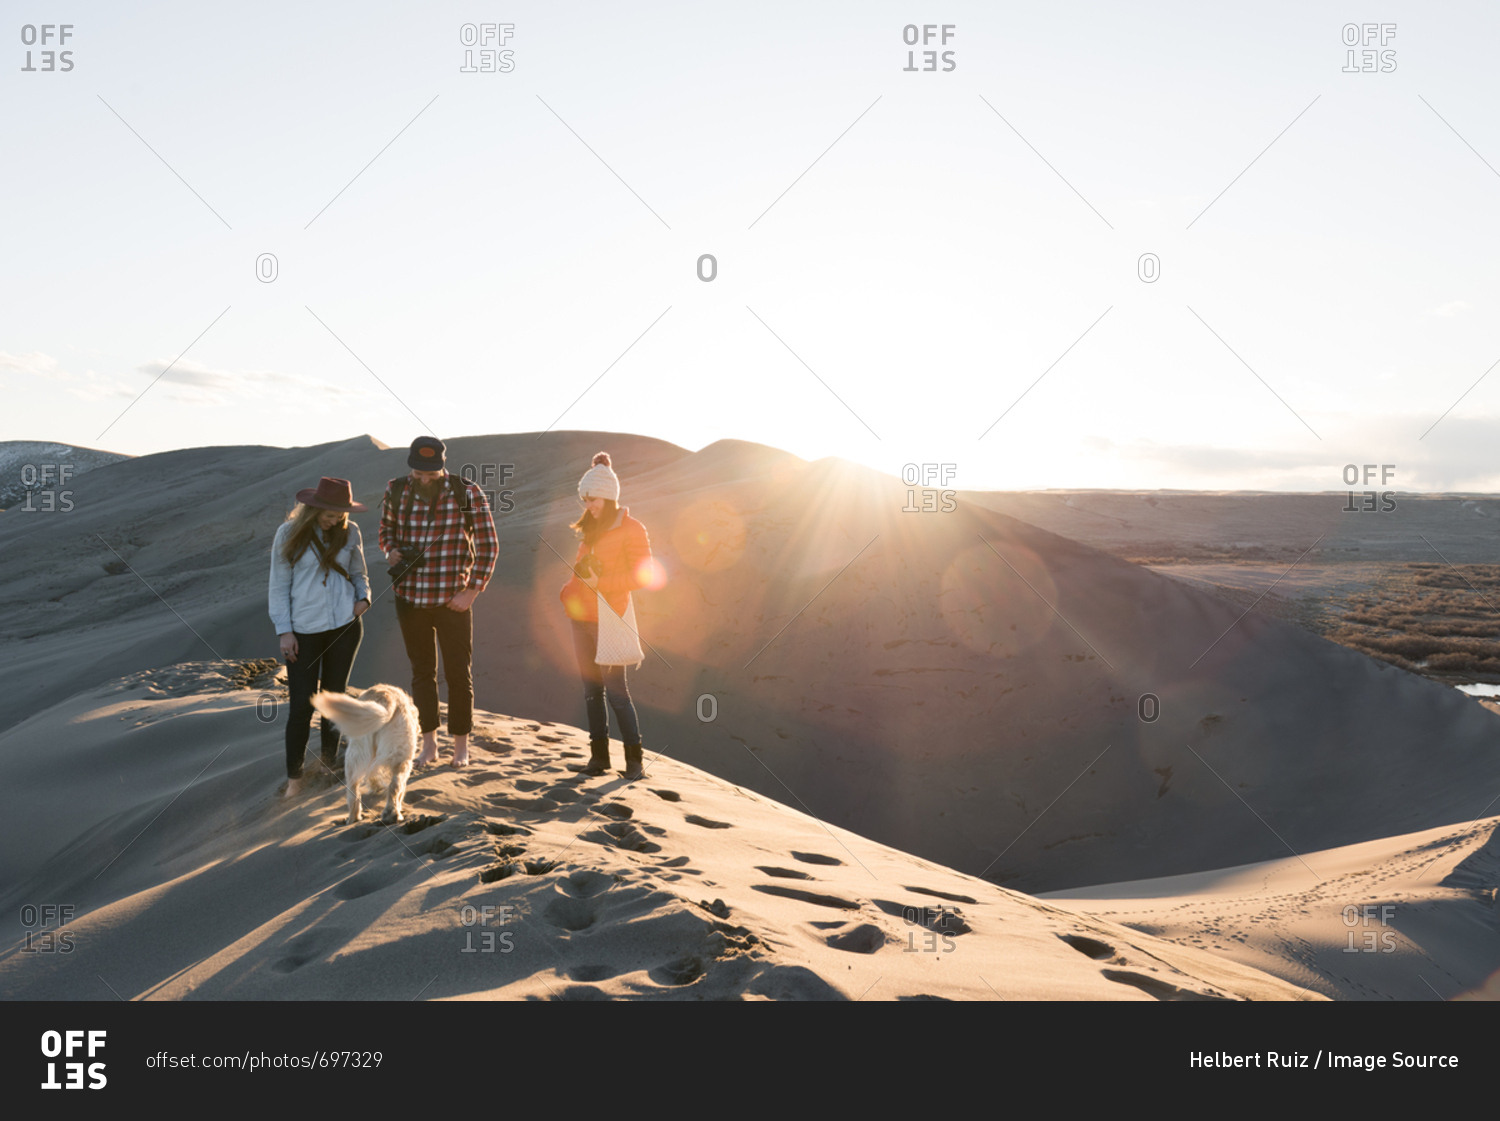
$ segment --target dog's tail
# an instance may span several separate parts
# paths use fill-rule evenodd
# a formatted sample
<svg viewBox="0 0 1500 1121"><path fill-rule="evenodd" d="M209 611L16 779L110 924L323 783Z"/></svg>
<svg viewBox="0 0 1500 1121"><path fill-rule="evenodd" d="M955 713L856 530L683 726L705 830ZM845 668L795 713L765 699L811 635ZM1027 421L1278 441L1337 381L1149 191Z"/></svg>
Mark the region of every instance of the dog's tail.
<svg viewBox="0 0 1500 1121"><path fill-rule="evenodd" d="M358 699L347 694L323 691L310 698L314 708L330 720L346 735L352 739L373 734L386 724L396 712L398 700L387 693L377 693L372 700Z"/></svg>

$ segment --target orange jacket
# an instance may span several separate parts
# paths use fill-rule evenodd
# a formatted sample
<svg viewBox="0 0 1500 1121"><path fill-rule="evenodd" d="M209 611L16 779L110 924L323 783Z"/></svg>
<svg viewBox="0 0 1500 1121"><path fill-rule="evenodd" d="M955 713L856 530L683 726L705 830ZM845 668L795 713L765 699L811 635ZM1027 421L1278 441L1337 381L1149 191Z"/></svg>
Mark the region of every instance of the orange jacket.
<svg viewBox="0 0 1500 1121"><path fill-rule="evenodd" d="M652 556L648 536L643 524L629 516L628 507L618 509L614 525L603 533L592 550L600 562L598 589L615 612L623 616L629 604L631 591L647 585ZM594 591L575 575L561 590L560 598L570 619L597 623L598 606ZM575 564L590 551L584 542L580 541Z"/></svg>

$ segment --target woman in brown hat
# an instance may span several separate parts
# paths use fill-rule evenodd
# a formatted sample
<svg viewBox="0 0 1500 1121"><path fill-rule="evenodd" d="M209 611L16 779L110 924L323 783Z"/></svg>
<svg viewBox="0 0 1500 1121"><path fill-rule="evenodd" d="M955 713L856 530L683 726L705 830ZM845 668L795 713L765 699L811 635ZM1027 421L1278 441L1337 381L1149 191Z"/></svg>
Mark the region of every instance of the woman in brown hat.
<svg viewBox="0 0 1500 1121"><path fill-rule="evenodd" d="M344 692L362 636L360 617L370 606L370 590L360 531L347 514L368 509L353 500L349 480L323 477L317 487L297 492L297 505L278 528L272 549L268 605L286 663L290 704L285 736L288 781L283 796L292 797L301 789L303 763L313 712L311 697L320 690ZM330 771L336 766L339 732L324 716L320 727L322 764Z"/></svg>

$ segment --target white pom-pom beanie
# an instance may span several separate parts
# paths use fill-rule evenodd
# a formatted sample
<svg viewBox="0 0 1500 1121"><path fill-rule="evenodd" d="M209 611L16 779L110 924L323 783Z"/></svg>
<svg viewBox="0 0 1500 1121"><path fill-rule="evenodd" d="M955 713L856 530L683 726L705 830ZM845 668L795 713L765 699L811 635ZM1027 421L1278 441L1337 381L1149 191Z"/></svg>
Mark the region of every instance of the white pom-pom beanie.
<svg viewBox="0 0 1500 1121"><path fill-rule="evenodd" d="M608 453L600 452L594 458L592 467L580 478L578 492L581 499L596 498L605 498L618 502L621 491L620 480L612 469Z"/></svg>

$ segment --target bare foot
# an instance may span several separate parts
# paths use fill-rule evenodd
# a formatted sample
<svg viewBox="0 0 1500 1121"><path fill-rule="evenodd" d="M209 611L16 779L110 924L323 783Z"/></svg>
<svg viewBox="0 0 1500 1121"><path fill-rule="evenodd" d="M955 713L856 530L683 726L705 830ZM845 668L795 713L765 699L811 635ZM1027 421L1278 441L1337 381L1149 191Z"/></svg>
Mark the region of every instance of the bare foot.
<svg viewBox="0 0 1500 1121"><path fill-rule="evenodd" d="M280 793L280 797L284 799L290 799L297 796L300 792L303 780L300 778L290 778L283 789Z"/></svg>
<svg viewBox="0 0 1500 1121"><path fill-rule="evenodd" d="M430 766L437 762L438 754L436 731L423 734L422 750L415 762L415 766L420 767Z"/></svg>
<svg viewBox="0 0 1500 1121"><path fill-rule="evenodd" d="M468 747L468 734L454 735L454 746L453 767L458 768L467 766L469 762Z"/></svg>

